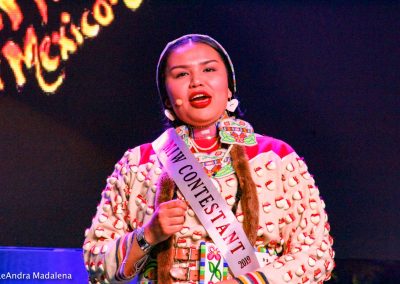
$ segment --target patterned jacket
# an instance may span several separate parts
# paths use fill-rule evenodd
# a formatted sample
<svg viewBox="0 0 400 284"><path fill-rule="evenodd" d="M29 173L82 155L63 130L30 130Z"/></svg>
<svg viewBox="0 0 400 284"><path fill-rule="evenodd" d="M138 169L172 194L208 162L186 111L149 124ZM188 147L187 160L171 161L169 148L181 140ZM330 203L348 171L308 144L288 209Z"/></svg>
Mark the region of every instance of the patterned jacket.
<svg viewBox="0 0 400 284"><path fill-rule="evenodd" d="M246 148L252 175L257 188L259 204L259 225L256 246L267 248L270 254L277 255L272 262L254 272L238 277L242 283L321 283L330 278L334 265L334 252L332 248L333 240L329 233L330 229L324 203L320 197L318 188L303 159L296 154L291 147L282 141L266 136L256 135L257 145ZM163 170L150 144L145 144L133 149L128 150L116 165L113 174L108 177L106 186L102 193L102 198L90 228L86 230L83 248L85 264L89 274L89 280L93 283L122 283L134 277L126 278L121 271L121 264L128 253L137 228L148 222L155 210L154 206L157 181ZM208 237L204 228L199 222L193 211L189 207L183 229L176 234L177 246L184 247L196 247ZM233 205L237 187L237 180L235 172L227 176L213 180L229 206ZM151 265L141 270L139 277L141 283L155 283L146 280L146 276L151 273ZM243 221L240 202L236 214L239 221ZM198 282L180 282L175 283L196 283ZM198 269L198 265L193 268Z"/></svg>

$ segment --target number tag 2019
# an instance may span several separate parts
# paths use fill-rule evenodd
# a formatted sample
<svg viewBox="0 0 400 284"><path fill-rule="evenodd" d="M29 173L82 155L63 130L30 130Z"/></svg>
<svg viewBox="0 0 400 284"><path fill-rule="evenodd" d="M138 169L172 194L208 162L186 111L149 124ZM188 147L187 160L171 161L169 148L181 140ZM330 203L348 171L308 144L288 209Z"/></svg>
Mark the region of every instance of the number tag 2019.
<svg viewBox="0 0 400 284"><path fill-rule="evenodd" d="M248 256L247 256L242 259L238 261L238 263L241 267L242 268L243 268L251 263L251 258Z"/></svg>

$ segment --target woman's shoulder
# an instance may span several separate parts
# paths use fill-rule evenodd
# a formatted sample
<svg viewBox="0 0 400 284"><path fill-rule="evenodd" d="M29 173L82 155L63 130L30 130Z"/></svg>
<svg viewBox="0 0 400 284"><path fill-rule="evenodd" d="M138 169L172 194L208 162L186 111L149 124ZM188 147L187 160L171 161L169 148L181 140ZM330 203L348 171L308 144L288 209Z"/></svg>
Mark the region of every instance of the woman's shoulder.
<svg viewBox="0 0 400 284"><path fill-rule="evenodd" d="M146 163L150 160L150 156L154 155L155 152L154 151L151 143L146 143L139 146L140 150L140 159L139 163L141 164Z"/></svg>
<svg viewBox="0 0 400 284"><path fill-rule="evenodd" d="M125 152L123 157L122 159L126 158L132 162L134 161L135 164L143 164L148 162L151 160L151 156L154 155L154 151L151 143L145 143L138 146L129 149Z"/></svg>
<svg viewBox="0 0 400 284"><path fill-rule="evenodd" d="M249 147L247 147L247 153L249 157L249 159L251 159L259 154L264 153L271 151L272 151L277 154L280 158L282 158L294 152L293 148L287 143L282 140L269 136L264 135L256 134L257 145Z"/></svg>
<svg viewBox="0 0 400 284"><path fill-rule="evenodd" d="M154 162L155 152L153 148L152 143L155 141L150 141L152 142L144 143L129 149L125 152L124 157L129 156L131 160L135 160L135 164L144 164L150 162ZM159 138L157 136L157 138L155 140Z"/></svg>

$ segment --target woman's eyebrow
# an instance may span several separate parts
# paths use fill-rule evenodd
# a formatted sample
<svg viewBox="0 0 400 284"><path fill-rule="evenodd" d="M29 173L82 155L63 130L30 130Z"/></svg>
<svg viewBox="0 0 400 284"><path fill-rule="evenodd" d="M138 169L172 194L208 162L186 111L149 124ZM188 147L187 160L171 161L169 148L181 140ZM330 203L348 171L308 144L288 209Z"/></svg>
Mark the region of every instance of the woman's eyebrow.
<svg viewBox="0 0 400 284"><path fill-rule="evenodd" d="M187 65L181 64L183 65L176 65L170 68L169 71L170 72L175 69L180 68L188 68L192 65ZM218 62L217 60L213 59L209 60L207 60L199 63L199 65L206 65L210 63L217 62Z"/></svg>

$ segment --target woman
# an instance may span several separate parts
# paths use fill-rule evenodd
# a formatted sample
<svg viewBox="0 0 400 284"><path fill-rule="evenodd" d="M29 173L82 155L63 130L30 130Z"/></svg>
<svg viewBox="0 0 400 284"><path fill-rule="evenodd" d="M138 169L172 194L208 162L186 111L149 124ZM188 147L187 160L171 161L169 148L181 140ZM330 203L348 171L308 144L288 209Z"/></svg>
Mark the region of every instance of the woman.
<svg viewBox="0 0 400 284"><path fill-rule="evenodd" d="M139 274L139 283L319 283L329 279L334 266L332 244L324 204L304 161L284 142L268 137L255 134L250 124L235 117L238 102L235 97L236 87L233 65L227 53L217 41L206 35L186 35L168 44L161 55L157 68L157 85L166 116L174 127L175 142L184 141L183 148L172 148L171 143L159 148L157 143L143 145L127 151L123 157L115 166L115 171L107 180L107 185L102 194L102 199L83 245L85 262L91 283L101 282L110 283L129 280ZM180 162L185 159L183 150L196 157L195 161L182 167L174 172L168 165ZM196 163L202 165L201 173L185 171L196 167ZM156 141L169 141L170 137L164 135ZM208 186L201 186L200 176ZM186 181L188 186L182 186L182 181ZM227 218L234 213L234 220Z"/></svg>

